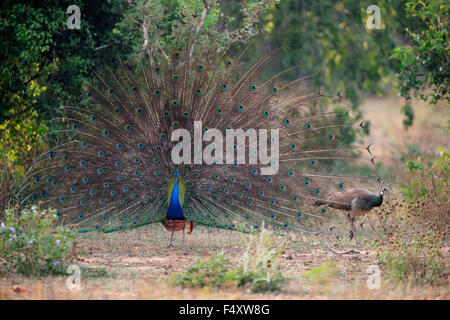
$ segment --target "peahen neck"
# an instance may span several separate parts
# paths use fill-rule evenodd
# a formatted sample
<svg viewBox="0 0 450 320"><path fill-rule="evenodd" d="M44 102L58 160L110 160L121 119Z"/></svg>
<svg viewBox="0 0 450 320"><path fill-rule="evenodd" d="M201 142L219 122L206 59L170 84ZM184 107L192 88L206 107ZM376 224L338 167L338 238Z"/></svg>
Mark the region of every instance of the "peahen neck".
<svg viewBox="0 0 450 320"><path fill-rule="evenodd" d="M374 207L378 207L382 205L383 201L383 195L382 194L378 196L377 196L374 201Z"/></svg>

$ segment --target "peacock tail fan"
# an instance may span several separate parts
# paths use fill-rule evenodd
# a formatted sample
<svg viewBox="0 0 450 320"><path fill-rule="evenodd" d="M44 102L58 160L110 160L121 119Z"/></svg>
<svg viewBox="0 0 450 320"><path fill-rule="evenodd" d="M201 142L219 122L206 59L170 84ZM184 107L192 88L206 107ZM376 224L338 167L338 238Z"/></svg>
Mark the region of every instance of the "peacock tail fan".
<svg viewBox="0 0 450 320"><path fill-rule="evenodd" d="M232 58L228 48L215 48L214 39L194 38L191 32L180 32L164 49L160 45L148 46L146 52L131 66L125 65L119 59L117 71L101 73L95 83L87 85L85 106L62 106L62 116L53 120L60 127L46 136L57 141L48 151L36 157L21 187L22 205L39 202L42 206L55 208L65 224L77 225L80 231L97 231L109 232L167 220L170 205L175 196L182 209L182 219L205 226L251 232L264 225L283 235L290 230L316 234L332 234L337 217L311 204L345 188L351 187L358 177L334 174L333 169L339 163L354 166L371 162L364 148L343 143L346 130L360 126L347 113L328 111L327 96L298 89L306 77L287 82L283 80L283 72L261 79L262 71L276 53L271 51L249 66L241 62L246 50ZM183 157L175 162L173 158L182 152L173 152L181 139L172 140L172 136L179 128L185 141Z"/></svg>

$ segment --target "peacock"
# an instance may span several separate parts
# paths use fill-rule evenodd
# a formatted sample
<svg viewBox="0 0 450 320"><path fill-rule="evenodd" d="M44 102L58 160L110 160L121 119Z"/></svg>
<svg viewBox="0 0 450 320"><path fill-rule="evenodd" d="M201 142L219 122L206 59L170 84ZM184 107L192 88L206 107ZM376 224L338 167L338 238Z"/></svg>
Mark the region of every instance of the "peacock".
<svg viewBox="0 0 450 320"><path fill-rule="evenodd" d="M252 64L244 63L248 46L238 52L230 46L219 50L214 33L200 36L195 24L183 23L178 30L174 24L173 39L164 44L149 43L134 63L125 63L119 58L116 70L96 73L96 81L86 84L83 101L79 106L61 106L61 115L51 120L55 129L47 134L49 148L34 159L20 188L23 205L38 203L42 206L54 208L61 222L83 232L96 231L106 233L130 229L159 222L171 233L170 246L175 230L190 234L196 225L252 233L267 228L281 235L300 232L326 239L335 237L338 218L316 204L323 203L331 207L334 200L330 197L368 180L364 177L334 173L339 166L351 167L373 162L369 147L344 144L344 136L349 129L363 127L364 123L351 118L349 111L329 111L328 103L330 96L299 87L315 75L307 75L287 82L284 77L292 68L267 77L263 72L265 67L278 54L277 50L266 52Z"/></svg>

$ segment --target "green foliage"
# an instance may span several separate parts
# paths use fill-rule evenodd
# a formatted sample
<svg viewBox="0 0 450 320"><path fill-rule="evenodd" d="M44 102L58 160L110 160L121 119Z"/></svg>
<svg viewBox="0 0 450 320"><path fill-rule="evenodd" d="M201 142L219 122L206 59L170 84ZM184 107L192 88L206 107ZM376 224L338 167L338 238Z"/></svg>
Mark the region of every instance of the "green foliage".
<svg viewBox="0 0 450 320"><path fill-rule="evenodd" d="M69 257L75 232L65 227L56 226L57 216L54 210L41 210L34 205L31 209L23 209L19 216L13 209L6 210L3 221L0 227L0 274L4 274L12 272L22 274L29 276L40 276L52 274L65 274L65 260Z"/></svg>
<svg viewBox="0 0 450 320"><path fill-rule="evenodd" d="M306 279L310 282L316 284L325 284L331 279L337 276L338 272L335 261L329 261L315 268L308 271L301 276Z"/></svg>
<svg viewBox="0 0 450 320"><path fill-rule="evenodd" d="M450 180L450 173L449 169L450 161L450 156L448 152L441 147L439 147L437 151L438 156L432 157L420 156L413 160L407 160L405 164L406 175L405 182L401 186L401 190L405 198L409 201L414 201L421 198L435 198L442 202L448 201L449 186Z"/></svg>
<svg viewBox="0 0 450 320"><path fill-rule="evenodd" d="M341 89L343 96L351 102L355 110L362 101L362 94L366 93L380 95L388 91L390 87L387 77L396 69L395 63L387 58L395 47L395 39L401 38L405 21L403 4L399 1L360 1L342 0L336 1L324 0L314 1L292 0L285 0L278 4L267 18L267 24L271 26L267 41L274 48L283 48L276 62L271 67L276 70L298 65L302 67L295 76L321 73L320 77L313 78L311 84L317 87L321 87L332 92L336 92ZM381 10L381 29L367 30L366 22L369 15L366 11L369 5L378 5Z"/></svg>
<svg viewBox="0 0 450 320"><path fill-rule="evenodd" d="M219 253L199 260L194 264L182 272L174 274L171 281L173 285L179 285L187 287L211 287L220 288L232 286L236 286L248 289L254 292L267 292L280 291L286 280L277 264L278 261L285 249L285 243L277 244L273 233L264 229L257 234L253 236L247 246L246 250L242 256L239 267L231 269L232 263L226 259L224 253Z"/></svg>
<svg viewBox="0 0 450 320"><path fill-rule="evenodd" d="M181 285L187 287L222 287L234 280L228 271L231 262L226 259L224 253L218 253L218 254L209 256L203 259L200 259L194 264L181 273L175 274L175 277L172 283L175 285Z"/></svg>
<svg viewBox="0 0 450 320"><path fill-rule="evenodd" d="M431 98L430 103L433 104L440 100L446 100L448 105L450 101L449 89L450 83L449 36L448 38L450 5L448 1L436 0L415 0L406 2L405 6L407 16L412 20L417 20L416 28L412 29L406 28L409 36L410 40L408 45L395 48L393 52L392 57L400 62L400 71L398 75L399 81L398 88L402 97L409 99L411 98L411 91L414 91L414 95L419 97L424 100Z"/></svg>

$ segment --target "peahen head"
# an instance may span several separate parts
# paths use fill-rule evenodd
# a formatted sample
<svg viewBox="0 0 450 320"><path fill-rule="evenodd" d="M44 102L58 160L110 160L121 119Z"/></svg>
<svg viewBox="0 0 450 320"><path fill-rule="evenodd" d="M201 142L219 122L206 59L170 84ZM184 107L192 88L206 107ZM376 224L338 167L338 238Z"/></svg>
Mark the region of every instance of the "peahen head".
<svg viewBox="0 0 450 320"><path fill-rule="evenodd" d="M380 193L381 196L386 196L388 195L388 191L386 187L384 186L382 186Z"/></svg>

